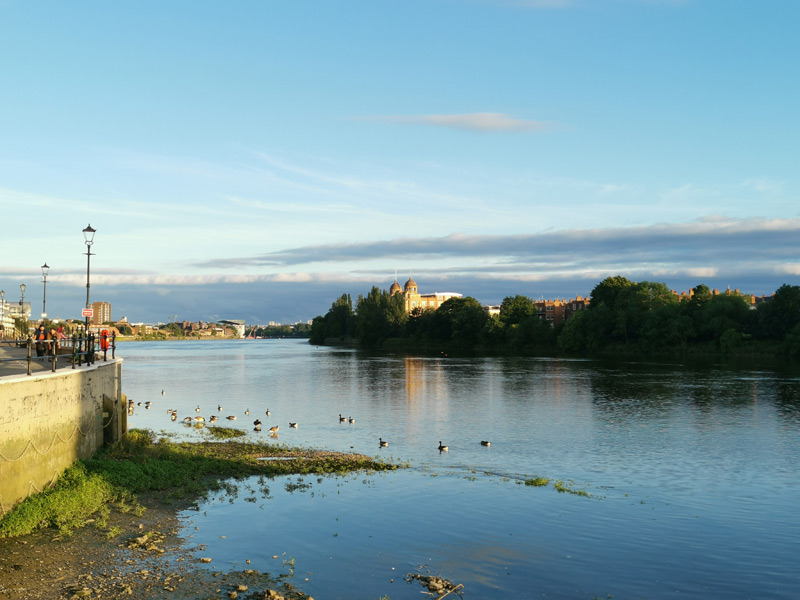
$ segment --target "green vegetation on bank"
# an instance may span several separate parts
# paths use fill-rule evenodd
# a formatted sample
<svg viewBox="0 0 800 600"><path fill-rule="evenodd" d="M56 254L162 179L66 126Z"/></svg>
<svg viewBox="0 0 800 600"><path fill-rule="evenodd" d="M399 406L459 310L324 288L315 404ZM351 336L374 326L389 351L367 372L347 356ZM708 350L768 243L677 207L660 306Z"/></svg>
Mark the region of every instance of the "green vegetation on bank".
<svg viewBox="0 0 800 600"><path fill-rule="evenodd" d="M337 299L326 314L313 319L310 340L312 344L351 344L364 347L403 350L476 353L548 354L659 353L708 353L800 356L800 287L784 284L771 297L752 307L750 297L731 290L716 295L705 285L697 285L689 297L676 295L665 284L646 281L634 282L617 275L599 282L592 291L587 309L576 312L569 320L554 327L544 319L534 300L522 295L505 297L498 315L489 315L475 298L450 298L436 310L415 309L410 315L405 312L402 294L393 295L374 286L367 296L358 296L355 310L350 296L346 294Z"/></svg>
<svg viewBox="0 0 800 600"><path fill-rule="evenodd" d="M84 525L88 518L110 503L123 512L143 510L137 499L139 494L158 491L164 501L186 501L202 497L207 491L220 488L222 480L259 475L270 477L294 474L341 474L362 470L394 470L396 466L360 455L291 448L281 445L235 441L173 442L166 438L157 439L151 431L131 430L120 442L98 451L91 459L77 462L64 473L52 488L25 500L0 520L0 538L25 535L42 528L51 527L67 532ZM231 438L231 430L227 430L222 437Z"/></svg>

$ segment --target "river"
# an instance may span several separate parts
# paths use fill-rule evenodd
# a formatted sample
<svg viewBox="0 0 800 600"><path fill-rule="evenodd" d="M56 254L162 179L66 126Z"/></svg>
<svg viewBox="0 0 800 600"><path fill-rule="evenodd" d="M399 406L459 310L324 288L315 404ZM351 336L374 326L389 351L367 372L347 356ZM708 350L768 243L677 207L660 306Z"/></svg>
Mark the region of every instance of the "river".
<svg viewBox="0 0 800 600"><path fill-rule="evenodd" d="M800 598L800 371L777 365L635 361L610 362L574 359L410 357L313 346L302 340L221 341L120 343L117 354L123 358L123 390L136 406L128 426L168 432L185 439L202 440L203 432L181 424L182 417L221 415L220 424L245 428L252 440L362 453L408 464L408 469L382 474L357 474L345 477L253 479L240 484L238 492L218 494L180 516L187 545L202 545L217 570L251 568L284 575L303 591L320 599L419 599L421 587L402 580L407 573L434 574L464 586L463 598L586 598L774 599ZM537 477L551 480L544 486L525 485ZM278 439L267 436L267 427L279 425ZM256 417L264 422L263 432L252 431ZM166 409L178 409L178 421L172 423Z"/></svg>

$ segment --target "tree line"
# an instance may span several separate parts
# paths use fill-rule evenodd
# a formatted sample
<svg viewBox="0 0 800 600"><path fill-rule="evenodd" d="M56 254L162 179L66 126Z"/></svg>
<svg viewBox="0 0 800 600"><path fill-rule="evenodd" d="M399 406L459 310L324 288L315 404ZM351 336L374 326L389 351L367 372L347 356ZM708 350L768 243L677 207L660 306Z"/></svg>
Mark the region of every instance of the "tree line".
<svg viewBox="0 0 800 600"><path fill-rule="evenodd" d="M314 318L311 326L310 344L348 343L364 347L496 353L547 354L597 354L613 352L679 353L696 352L800 354L800 287L784 284L771 297L753 306L750 298L735 291L715 293L705 284L697 285L690 296L677 296L663 283L645 281L635 282L621 276L605 278L592 289L588 307L573 314L569 320L554 327L542 318L534 300L523 295L507 296L501 304L499 315L490 315L474 297L450 298L437 309L416 309L407 314L403 296L373 287L367 295L359 295L355 307L349 294L344 294L333 302L327 314Z"/></svg>

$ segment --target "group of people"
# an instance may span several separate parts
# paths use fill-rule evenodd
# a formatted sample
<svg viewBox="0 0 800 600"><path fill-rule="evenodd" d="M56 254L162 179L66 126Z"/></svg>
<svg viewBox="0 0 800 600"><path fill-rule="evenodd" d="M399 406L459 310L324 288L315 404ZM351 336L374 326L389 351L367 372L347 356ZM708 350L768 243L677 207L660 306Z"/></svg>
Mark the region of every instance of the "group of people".
<svg viewBox="0 0 800 600"><path fill-rule="evenodd" d="M40 357L47 355L49 348L48 340L55 345L56 354L60 345L60 340L68 338L64 331L64 326L60 324L57 329L53 329L47 330L44 323L40 324L34 335L34 339L36 348L37 356Z"/></svg>

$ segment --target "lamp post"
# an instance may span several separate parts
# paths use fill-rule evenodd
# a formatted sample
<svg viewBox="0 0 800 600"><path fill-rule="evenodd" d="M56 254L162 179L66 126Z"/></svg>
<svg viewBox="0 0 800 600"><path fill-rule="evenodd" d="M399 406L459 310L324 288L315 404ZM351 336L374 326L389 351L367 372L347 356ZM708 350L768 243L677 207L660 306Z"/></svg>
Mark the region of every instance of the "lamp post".
<svg viewBox="0 0 800 600"><path fill-rule="evenodd" d="M20 317L23 323L27 321L26 314L24 308L24 296L26 288L26 284L22 283L20 286L21 298L19 303L20 305ZM24 330L21 330L21 333L24 333Z"/></svg>
<svg viewBox="0 0 800 600"><path fill-rule="evenodd" d="M46 311L46 285L48 272L50 267L45 262L41 267L43 278L43 304L42 319L46 319L47 316Z"/></svg>
<svg viewBox="0 0 800 600"><path fill-rule="evenodd" d="M92 228L90 224L83 231L86 247L87 245L87 282L86 286L87 290L86 293L86 309L90 309L90 266L91 248L96 230ZM88 337L89 327L89 317L87 313L86 318L86 334Z"/></svg>
<svg viewBox="0 0 800 600"><path fill-rule="evenodd" d="M5 291L0 289L0 308L1 312L0 321L0 336L5 337Z"/></svg>

